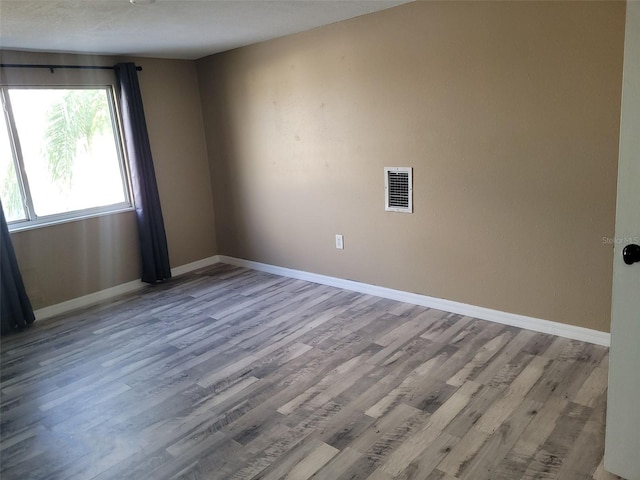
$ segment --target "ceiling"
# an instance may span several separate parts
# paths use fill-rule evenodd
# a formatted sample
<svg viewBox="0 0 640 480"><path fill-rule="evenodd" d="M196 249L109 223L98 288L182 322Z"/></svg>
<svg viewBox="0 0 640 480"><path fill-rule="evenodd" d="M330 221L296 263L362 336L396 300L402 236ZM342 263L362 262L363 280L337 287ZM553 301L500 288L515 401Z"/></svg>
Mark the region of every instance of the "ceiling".
<svg viewBox="0 0 640 480"><path fill-rule="evenodd" d="M310 29L392 7L412 0L290 0L286 1L254 0L156 0L148 4L131 4L129 0L0 0L0 48L5 49L144 56L166 58L197 59L211 54Z"/></svg>

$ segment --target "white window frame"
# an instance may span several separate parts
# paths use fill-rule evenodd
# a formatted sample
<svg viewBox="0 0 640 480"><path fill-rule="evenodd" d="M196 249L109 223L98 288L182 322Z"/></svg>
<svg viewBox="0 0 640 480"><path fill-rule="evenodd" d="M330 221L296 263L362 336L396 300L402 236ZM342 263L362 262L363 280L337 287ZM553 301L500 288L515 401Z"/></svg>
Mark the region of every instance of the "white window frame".
<svg viewBox="0 0 640 480"><path fill-rule="evenodd" d="M134 210L130 170L126 154L122 124L113 85L107 84L75 85L62 85L58 84L48 85L21 85L1 84L0 89L0 96L2 101L3 111L8 129L9 140L11 145L14 167L24 207L26 219L7 222L10 232L26 230L50 225L75 221L87 218ZM34 90L43 89L77 90L84 89L96 90L101 89L106 91L109 105L119 167L123 184L125 200L120 203L65 212L61 213L39 216L35 212L32 199L28 176L25 170L20 141L15 122L9 94L10 89Z"/></svg>

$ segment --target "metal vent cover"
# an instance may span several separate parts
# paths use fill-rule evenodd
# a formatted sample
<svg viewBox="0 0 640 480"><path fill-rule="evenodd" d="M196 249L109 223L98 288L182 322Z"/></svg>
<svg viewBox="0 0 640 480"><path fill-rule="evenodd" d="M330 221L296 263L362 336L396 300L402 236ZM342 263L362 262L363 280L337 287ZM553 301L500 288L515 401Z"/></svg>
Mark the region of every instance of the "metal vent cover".
<svg viewBox="0 0 640 480"><path fill-rule="evenodd" d="M408 213L413 213L412 200L412 167L384 167L385 181L385 210L390 211Z"/></svg>

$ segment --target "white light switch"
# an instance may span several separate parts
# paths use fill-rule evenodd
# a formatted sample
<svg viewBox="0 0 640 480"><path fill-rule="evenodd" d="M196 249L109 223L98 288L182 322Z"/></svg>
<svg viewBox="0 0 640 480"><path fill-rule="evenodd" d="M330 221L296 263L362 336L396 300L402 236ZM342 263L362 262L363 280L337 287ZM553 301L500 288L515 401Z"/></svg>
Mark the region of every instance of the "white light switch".
<svg viewBox="0 0 640 480"><path fill-rule="evenodd" d="M335 236L336 248L339 249L344 249L343 235L336 234L338 235Z"/></svg>

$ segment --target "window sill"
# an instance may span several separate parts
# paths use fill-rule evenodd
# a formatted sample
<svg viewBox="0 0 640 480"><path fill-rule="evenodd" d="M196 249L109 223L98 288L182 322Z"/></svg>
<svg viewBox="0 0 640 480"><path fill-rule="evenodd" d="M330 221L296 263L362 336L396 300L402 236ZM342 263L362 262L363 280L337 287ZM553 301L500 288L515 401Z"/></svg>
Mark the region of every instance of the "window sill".
<svg viewBox="0 0 640 480"><path fill-rule="evenodd" d="M61 224L79 221L103 216L112 215L135 211L135 207L131 206L123 206L125 207L102 211L75 215L71 217L59 218L52 219L50 218L11 224L8 225L9 232L14 233L53 226Z"/></svg>

